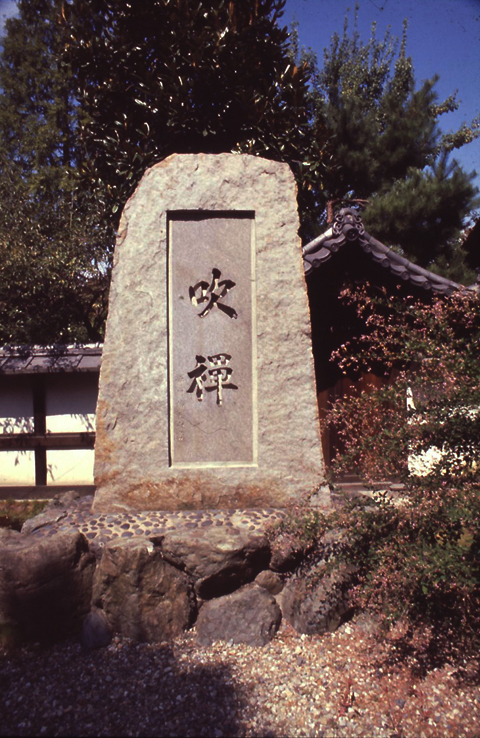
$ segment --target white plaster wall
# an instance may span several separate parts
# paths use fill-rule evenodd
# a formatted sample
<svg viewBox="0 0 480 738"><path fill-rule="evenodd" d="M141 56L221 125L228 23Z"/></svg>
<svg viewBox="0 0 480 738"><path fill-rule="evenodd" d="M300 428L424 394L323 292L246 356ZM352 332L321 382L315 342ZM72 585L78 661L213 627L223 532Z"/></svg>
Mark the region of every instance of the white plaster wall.
<svg viewBox="0 0 480 738"><path fill-rule="evenodd" d="M444 447L431 446L431 447L417 454L409 454L408 459L408 469L410 474L421 477L426 476L432 473L437 465L444 459L447 454L447 449ZM475 419L480 411L479 407L459 407L455 412L468 418ZM407 408L411 410L415 410L412 393L409 388L407 391ZM463 454L456 454L453 458L456 463L460 466L466 466ZM427 422L417 415L410 418L409 422L423 423Z"/></svg>
<svg viewBox="0 0 480 738"><path fill-rule="evenodd" d="M74 450L59 450L47 451L47 485L84 484L93 484L94 449L76 449Z"/></svg>
<svg viewBox="0 0 480 738"><path fill-rule="evenodd" d="M35 485L35 463L33 451L6 451L2 450L0 453L0 485Z"/></svg>
<svg viewBox="0 0 480 738"><path fill-rule="evenodd" d="M408 457L408 469L410 474L417 476L426 476L433 472L437 464L441 461L444 456L444 452L437 447L434 446L418 454L410 454Z"/></svg>
<svg viewBox="0 0 480 738"><path fill-rule="evenodd" d="M95 430L95 415L98 385L98 374L58 374L47 377L46 390L46 432L83 432ZM51 485L60 484L93 484L94 449L66 449L47 451L47 484Z"/></svg>
<svg viewBox="0 0 480 738"><path fill-rule="evenodd" d="M95 417L98 381L98 375L94 373L78 374L52 374L46 377L46 433L63 432L83 432L95 430ZM32 375L0 377L0 434L30 432L34 430L33 411ZM76 449L74 450L56 450L47 452L47 484L93 484L94 449ZM33 451L0 451L0 485L35 485L35 464Z"/></svg>
<svg viewBox="0 0 480 738"><path fill-rule="evenodd" d="M47 432L83 432L95 430L95 415L98 385L98 374L57 374L48 376L46 380L46 426Z"/></svg>

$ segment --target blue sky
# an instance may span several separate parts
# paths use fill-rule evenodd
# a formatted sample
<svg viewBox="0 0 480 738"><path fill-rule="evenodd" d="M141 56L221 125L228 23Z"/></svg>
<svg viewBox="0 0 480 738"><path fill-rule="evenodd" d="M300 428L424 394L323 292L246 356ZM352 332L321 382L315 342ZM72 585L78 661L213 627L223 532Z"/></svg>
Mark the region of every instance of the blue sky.
<svg viewBox="0 0 480 738"><path fill-rule="evenodd" d="M407 52L412 58L417 85L436 74L440 76L436 89L441 101L458 90L457 98L460 103L459 110L440 117L441 129L445 132L458 129L463 122L469 124L473 118L480 117L480 0L360 0L358 28L362 39L367 42L370 36L372 22L377 22L377 38L382 39L389 24L394 36L402 37L403 19L408 18ZM297 18L300 45L312 49L317 55L320 67L323 59L323 49L329 46L333 33L338 32L341 36L347 8L353 9L355 0L287 0L283 20L288 25ZM474 183L480 188L480 138L462 148L451 153L468 173L475 169L478 174Z"/></svg>
<svg viewBox="0 0 480 738"><path fill-rule="evenodd" d="M5 19L9 17L15 13L16 7L16 0L0 0L0 36L3 35Z"/></svg>
<svg viewBox="0 0 480 738"><path fill-rule="evenodd" d="M372 22L377 22L377 37L382 39L388 24L394 36L401 36L404 18L409 19L407 52L412 57L418 86L424 80L436 74L441 76L436 88L442 101L458 89L459 110L441 117L440 123L443 131L455 130L464 122L468 124L474 117L480 117L480 0L359 0L359 30L363 40L368 41ZM348 7L353 8L355 0L287 0L283 20L288 26L294 18L298 21L298 27L300 44L315 51L321 65L324 48L329 46L331 38L335 31L342 33L344 16ZM480 189L480 138L452 154L467 171L477 170L476 184ZM15 12L16 0L0 0L0 36L5 19Z"/></svg>

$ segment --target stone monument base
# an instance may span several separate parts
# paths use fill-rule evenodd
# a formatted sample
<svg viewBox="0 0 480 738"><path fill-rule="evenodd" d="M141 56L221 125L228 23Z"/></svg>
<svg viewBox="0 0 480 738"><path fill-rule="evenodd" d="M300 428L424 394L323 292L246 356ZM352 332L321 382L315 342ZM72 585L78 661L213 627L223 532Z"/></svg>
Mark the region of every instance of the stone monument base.
<svg viewBox="0 0 480 738"><path fill-rule="evenodd" d="M301 487L294 475L289 478L270 476L265 476L260 485L259 473L252 473L252 481L249 485L244 469L242 483L235 483L235 469L216 471L215 475L198 471L194 474L166 478L162 483L144 482L119 487L115 479L111 480L106 479L101 485L101 491L96 493L93 508L95 514L105 512L168 511L214 509L222 510L260 508L284 509L293 502L291 490L294 484L298 490L297 500L301 500ZM314 494L317 490L311 488L310 492Z"/></svg>

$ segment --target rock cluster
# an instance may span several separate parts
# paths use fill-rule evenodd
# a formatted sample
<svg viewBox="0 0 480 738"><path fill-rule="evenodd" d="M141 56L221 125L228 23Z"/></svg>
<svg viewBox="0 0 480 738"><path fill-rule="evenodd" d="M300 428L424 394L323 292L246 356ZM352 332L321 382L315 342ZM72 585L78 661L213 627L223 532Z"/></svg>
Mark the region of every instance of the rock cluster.
<svg viewBox="0 0 480 738"><path fill-rule="evenodd" d="M69 635L81 627L82 621L90 611L92 586L95 568L95 556L91 553L85 535L73 530L66 532L59 532L54 536L41 540L16 532L3 530L0 539L0 635L12 639L50 641Z"/></svg>
<svg viewBox="0 0 480 738"><path fill-rule="evenodd" d="M293 550L286 540L269 538L264 532L223 527L174 530L161 535L111 539L100 552L90 550L87 538L77 530L59 530L42 539L32 534L36 526L29 522L22 533L3 531L0 536L0 637L36 640L54 640L73 633L80 633L82 644L88 649L107 645L115 633L140 642L164 642L195 626L197 641L204 646L221 639L235 644L264 645L275 636L283 617L300 633L321 633L334 630L349 615L346 594L354 572L338 568L333 573L321 566L314 572L302 573L302 552Z"/></svg>

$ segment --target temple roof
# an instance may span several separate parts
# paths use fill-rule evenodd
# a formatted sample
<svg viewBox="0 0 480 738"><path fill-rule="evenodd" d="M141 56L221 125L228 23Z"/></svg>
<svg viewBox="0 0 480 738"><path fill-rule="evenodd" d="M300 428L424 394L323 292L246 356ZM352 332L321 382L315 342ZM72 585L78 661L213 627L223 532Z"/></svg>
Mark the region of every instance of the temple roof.
<svg viewBox="0 0 480 738"><path fill-rule="evenodd" d="M345 208L336 213L334 222L324 233L306 245L303 249L304 264L306 276L326 262L348 242L355 244L375 262L381 265L397 278L410 283L415 286L437 294L447 295L466 287L431 272L415 264L392 250L366 232L360 214L355 209Z"/></svg>

